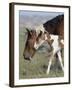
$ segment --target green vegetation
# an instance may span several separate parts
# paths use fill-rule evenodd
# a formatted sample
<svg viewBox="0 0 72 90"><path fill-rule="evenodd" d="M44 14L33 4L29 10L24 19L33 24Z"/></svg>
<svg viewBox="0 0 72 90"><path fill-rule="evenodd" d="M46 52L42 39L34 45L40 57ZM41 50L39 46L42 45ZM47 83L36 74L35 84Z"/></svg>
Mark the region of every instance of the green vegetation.
<svg viewBox="0 0 72 90"><path fill-rule="evenodd" d="M25 29L20 30L22 29L20 29L19 34L19 77L20 79L33 78L43 78L50 77L48 78L53 77L63 77L64 75L63 71L62 71L58 60L56 60L55 56L54 59L52 63L51 69L49 75L46 74L46 72L48 65L49 59L47 51L46 53L41 52L43 53L37 51L34 57L33 56L33 60L31 62L26 60L24 60L23 55L24 46L26 41L26 33Z"/></svg>

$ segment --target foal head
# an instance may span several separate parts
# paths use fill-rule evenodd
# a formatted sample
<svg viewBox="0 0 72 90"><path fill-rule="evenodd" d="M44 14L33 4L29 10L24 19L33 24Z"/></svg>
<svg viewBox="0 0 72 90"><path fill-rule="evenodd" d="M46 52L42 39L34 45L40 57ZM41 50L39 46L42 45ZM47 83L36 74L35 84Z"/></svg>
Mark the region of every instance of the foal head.
<svg viewBox="0 0 72 90"><path fill-rule="evenodd" d="M34 47L36 50L45 42L49 42L47 43L51 46L53 42L53 39L51 39L50 34L46 31L42 32L41 30L40 33L37 38L35 44L34 42Z"/></svg>

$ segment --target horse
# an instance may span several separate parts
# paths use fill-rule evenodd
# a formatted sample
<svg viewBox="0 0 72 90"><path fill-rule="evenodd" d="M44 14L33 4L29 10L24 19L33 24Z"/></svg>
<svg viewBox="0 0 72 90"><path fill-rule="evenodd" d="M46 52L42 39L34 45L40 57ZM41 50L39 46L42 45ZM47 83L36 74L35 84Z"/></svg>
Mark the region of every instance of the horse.
<svg viewBox="0 0 72 90"><path fill-rule="evenodd" d="M63 39L64 39L64 15L61 15L57 16L54 18L48 21L42 25L41 24L39 29L42 28L40 29L44 29L40 31L43 31L43 30L48 32L49 34L58 35ZM35 49L34 51L34 44L38 37L40 36L41 32L38 34L40 35L36 35L36 30L31 30L31 31L27 28L26 28L28 36L27 37L27 38L24 50L23 55L25 59L29 59L30 61L30 57L31 59L34 55L36 51ZM48 36L49 36L49 35L48 34Z"/></svg>
<svg viewBox="0 0 72 90"><path fill-rule="evenodd" d="M50 34L52 34L57 35L64 36L64 15L59 15L54 18L50 20L43 24L44 29ZM63 37L63 38L64 38L65 37Z"/></svg>
<svg viewBox="0 0 72 90"><path fill-rule="evenodd" d="M26 29L28 33L27 39L24 50L23 55L26 60L31 60L35 54L35 53L40 46L45 42L43 41L47 41L50 46L52 46L55 42L54 38L55 40L55 37L53 37L54 39L49 39L53 36L50 35L53 34L51 35L56 36L57 45L58 44L61 46L59 48L62 49L60 48L64 47L64 15L59 15L43 24L42 26L43 30L41 30L39 34L37 36L36 31L37 30L33 30L29 31L27 27ZM61 56L60 58L61 54L60 56L61 53L60 53L60 50L58 50L59 55L58 53L59 60L60 59L61 61ZM47 68L47 72L48 74L50 69L48 70ZM63 66L61 63L61 65L63 71ZM50 63L53 61L51 60L50 60ZM51 63L50 65L49 63L49 68L51 65ZM42 32L44 30L43 34ZM58 42L59 39L60 42ZM52 57L54 56L53 54ZM58 47L58 45L56 46Z"/></svg>
<svg viewBox="0 0 72 90"><path fill-rule="evenodd" d="M31 31L27 28L26 27L27 33L27 39L25 45L25 46L23 54L25 60L31 60L31 59L34 55L36 51L34 48L34 44L36 40L37 37L36 32L36 31L32 29Z"/></svg>

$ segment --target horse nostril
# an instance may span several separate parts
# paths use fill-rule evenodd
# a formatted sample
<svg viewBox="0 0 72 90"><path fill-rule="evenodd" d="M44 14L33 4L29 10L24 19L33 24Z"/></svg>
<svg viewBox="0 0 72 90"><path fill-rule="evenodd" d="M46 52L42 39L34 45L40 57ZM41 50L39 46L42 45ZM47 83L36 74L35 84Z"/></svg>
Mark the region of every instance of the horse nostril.
<svg viewBox="0 0 72 90"><path fill-rule="evenodd" d="M30 60L30 58L24 55L23 55L25 60Z"/></svg>

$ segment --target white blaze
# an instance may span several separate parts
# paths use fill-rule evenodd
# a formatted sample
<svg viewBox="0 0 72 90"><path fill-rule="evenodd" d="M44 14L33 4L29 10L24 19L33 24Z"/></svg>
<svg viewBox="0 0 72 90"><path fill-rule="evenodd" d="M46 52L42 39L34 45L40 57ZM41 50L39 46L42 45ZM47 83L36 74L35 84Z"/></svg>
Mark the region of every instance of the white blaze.
<svg viewBox="0 0 72 90"><path fill-rule="evenodd" d="M43 44L45 40L41 40L40 43L37 44L35 41L34 47L36 50Z"/></svg>

